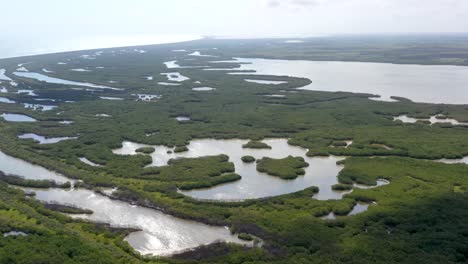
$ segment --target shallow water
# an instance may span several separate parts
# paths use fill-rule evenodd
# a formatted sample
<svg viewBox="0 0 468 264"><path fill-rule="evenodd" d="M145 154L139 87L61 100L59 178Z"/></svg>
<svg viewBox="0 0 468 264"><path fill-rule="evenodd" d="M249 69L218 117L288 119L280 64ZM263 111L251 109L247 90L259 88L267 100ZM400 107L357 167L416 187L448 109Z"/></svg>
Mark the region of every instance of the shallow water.
<svg viewBox="0 0 468 264"><path fill-rule="evenodd" d="M366 185L354 183L353 186L354 188L365 189L370 189L386 185L390 184L391 183L387 180L383 179L380 179L376 180L376 185Z"/></svg>
<svg viewBox="0 0 468 264"><path fill-rule="evenodd" d="M358 214L368 210L368 208L370 204L366 203L357 203L353 208L351 212L347 214L350 216Z"/></svg>
<svg viewBox="0 0 468 264"><path fill-rule="evenodd" d="M50 105L34 104L24 103L24 107L28 109L44 111L49 111L55 109L53 108L57 108L58 107L54 105Z"/></svg>
<svg viewBox="0 0 468 264"><path fill-rule="evenodd" d="M367 211L370 205L371 204L365 203L357 203L352 209L346 216L351 216L356 215L363 212ZM328 215L321 217L321 219L326 220L332 220L336 219L336 215L332 212L331 211Z"/></svg>
<svg viewBox="0 0 468 264"><path fill-rule="evenodd" d="M29 96L38 96L34 91L34 90L25 89L21 89L19 90L15 93L20 94L25 94Z"/></svg>
<svg viewBox="0 0 468 264"><path fill-rule="evenodd" d="M216 88L208 87L196 87L191 89L194 91L209 91L216 90Z"/></svg>
<svg viewBox="0 0 468 264"><path fill-rule="evenodd" d="M460 159L442 159L436 161L444 163L449 164L468 164L468 156L466 156Z"/></svg>
<svg viewBox="0 0 468 264"><path fill-rule="evenodd" d="M79 160L84 163L91 166L96 167L102 167L102 165L95 163L91 161L85 157L80 157Z"/></svg>
<svg viewBox="0 0 468 264"><path fill-rule="evenodd" d="M270 95L264 95L265 97L276 98L284 98L287 96L283 94L272 94Z"/></svg>
<svg viewBox="0 0 468 264"><path fill-rule="evenodd" d="M304 41L302 40L288 40L284 41L284 43L304 43Z"/></svg>
<svg viewBox="0 0 468 264"><path fill-rule="evenodd" d="M247 244L231 234L227 228L223 227L216 227L192 221L183 220L163 213L159 211L128 204L120 201L114 200L88 190L80 189L65 190L57 189L51 189L47 190L32 190L36 193L35 198L43 202L64 204L91 210L95 213L88 215L77 215L72 217L90 220L96 222L108 223L115 227L123 227L140 229L141 231L131 233L125 240L134 248L142 254L165 255L171 254L192 248L205 244L209 244L219 240L224 241L242 244Z"/></svg>
<svg viewBox="0 0 468 264"><path fill-rule="evenodd" d="M187 116L179 116L175 118L177 121L182 122L186 122L191 120L191 118Z"/></svg>
<svg viewBox="0 0 468 264"><path fill-rule="evenodd" d="M23 177L27 179L40 180L53 180L57 182L62 183L70 181L70 180L58 173L51 171L39 166L30 163L14 157L7 155L0 150L0 170L6 174L10 174L17 175Z"/></svg>
<svg viewBox="0 0 468 264"><path fill-rule="evenodd" d="M124 89L117 88L107 87L109 86L98 85L90 83L73 81L65 80L48 76L43 74L31 72L14 72L14 76L15 75L22 77L33 79L49 83L58 84L70 85L81 86L96 88L107 89L118 90L122 90Z"/></svg>
<svg viewBox="0 0 468 264"><path fill-rule="evenodd" d="M0 116L5 120L11 122L36 122L37 120L31 117L25 115L19 114L13 114L5 113L1 115Z"/></svg>
<svg viewBox="0 0 468 264"><path fill-rule="evenodd" d="M166 76L169 82L170 81L182 82L191 79L183 75L178 72L171 72L169 73L159 73L162 75Z"/></svg>
<svg viewBox="0 0 468 264"><path fill-rule="evenodd" d="M277 81L261 80L249 79L245 79L246 82L249 82L261 84L271 84L276 85L288 83L285 81Z"/></svg>
<svg viewBox="0 0 468 264"><path fill-rule="evenodd" d="M175 61L172 61L164 62L165 66L169 69L176 68L180 68L180 65L177 64L177 61L173 60Z"/></svg>
<svg viewBox="0 0 468 264"><path fill-rule="evenodd" d="M16 102L14 101L4 97L0 97L0 102L3 103L7 103L12 104Z"/></svg>
<svg viewBox="0 0 468 264"><path fill-rule="evenodd" d="M174 83L162 82L158 82L159 85L170 86L178 86L182 84L179 83Z"/></svg>
<svg viewBox="0 0 468 264"><path fill-rule="evenodd" d="M415 123L418 121L429 121L432 126L432 124L441 123L446 123L454 125L468 125L468 123L466 123L460 122L454 119L447 118L441 119L442 118L438 118L437 119L438 115L429 116L431 117L429 119L425 119L419 118L421 119L409 117L406 115L399 115L401 116L394 117L393 120L396 121L398 120L404 123Z"/></svg>
<svg viewBox="0 0 468 264"><path fill-rule="evenodd" d="M125 100L123 98L115 97L108 97L102 96L98 98L101 98L99 99L110 100L118 100L116 101L121 100Z"/></svg>
<svg viewBox="0 0 468 264"><path fill-rule="evenodd" d="M375 101L390 102L399 102L399 100L394 99L390 97L378 96L374 97L369 97L368 99Z"/></svg>
<svg viewBox="0 0 468 264"><path fill-rule="evenodd" d="M94 115L97 117L113 117L111 115L103 113L99 114Z"/></svg>
<svg viewBox="0 0 468 264"><path fill-rule="evenodd" d="M229 160L235 164L235 172L242 176L241 180L235 182L219 185L212 188L185 191L181 193L195 198L202 199L225 200L225 201L250 199L274 196L295 192L317 185L321 191L313 197L320 200L335 199L340 199L344 193L333 191L330 186L338 183L337 176L343 167L335 163L345 158L339 157L306 157L307 150L299 147L289 145L286 139L268 139L263 141L272 147L272 149L250 149L242 148L243 144L247 143L247 140L224 140L204 139L191 141L188 147L189 151L180 153L166 153L174 149L163 146L155 146L155 152L151 154L152 160L151 166L160 166L167 165L168 159L183 157L191 158L224 154L229 155ZM250 155L258 159L263 157L278 158L284 158L290 155L304 157L305 161L309 163L309 167L305 168L306 174L293 180L286 180L256 171L256 163L243 163L240 158L245 155ZM114 154L125 155L137 155L136 149L147 145L125 141L122 148L113 150Z"/></svg>
<svg viewBox="0 0 468 264"><path fill-rule="evenodd" d="M70 71L81 72L91 72L92 70L85 69L81 68L77 68L73 69L70 69Z"/></svg>
<svg viewBox="0 0 468 264"><path fill-rule="evenodd" d="M29 235L21 231L11 231L6 233L5 234L4 232L3 237L16 236L25 236Z"/></svg>
<svg viewBox="0 0 468 264"><path fill-rule="evenodd" d="M383 63L325 61L275 60L238 58L236 62L244 62L238 70L255 70L256 74L301 77L310 79L312 83L300 89L308 90L329 91L333 92L340 91L375 94L382 96L383 100L387 100L392 96L404 97L417 102L457 104L468 104L468 90L465 86L468 82L468 66L441 66L407 65Z"/></svg>
<svg viewBox="0 0 468 264"><path fill-rule="evenodd" d="M27 133L25 134L19 135L18 138L23 139L32 139L40 144L52 144L67 140L76 139L76 137L61 137L47 138L43 136L38 135L33 133Z"/></svg>
<svg viewBox="0 0 468 264"><path fill-rule="evenodd" d="M64 124L67 125L74 123L74 121L68 120L62 120L64 121L59 121L60 124Z"/></svg>
<svg viewBox="0 0 468 264"><path fill-rule="evenodd" d="M6 71L5 69L0 69L0 80L2 80L11 81L12 79L5 75Z"/></svg>
<svg viewBox="0 0 468 264"><path fill-rule="evenodd" d="M137 101L151 101L155 99L156 99L156 100L161 98L162 97L161 95L149 94L136 94L137 98L138 97Z"/></svg>
<svg viewBox="0 0 468 264"><path fill-rule="evenodd" d="M187 55L190 56L205 57L218 57L218 56L203 54L202 55L200 51L195 51Z"/></svg>
<svg viewBox="0 0 468 264"><path fill-rule="evenodd" d="M94 214L88 215L76 215L71 217L87 219L96 222L108 223L116 227L128 227L143 230L131 233L126 239L136 250L143 254L167 255L217 241L223 241L244 244L252 244L240 240L225 227L215 227L193 221L184 220L168 215L156 210L141 207L108 198L89 190L81 189L37 189L21 188L28 192L34 192L36 199L44 202L75 206L80 208L92 210ZM61 175L41 167L7 155L0 151L0 170L8 174L14 174L28 179L39 180L54 180L60 183L72 181Z"/></svg>

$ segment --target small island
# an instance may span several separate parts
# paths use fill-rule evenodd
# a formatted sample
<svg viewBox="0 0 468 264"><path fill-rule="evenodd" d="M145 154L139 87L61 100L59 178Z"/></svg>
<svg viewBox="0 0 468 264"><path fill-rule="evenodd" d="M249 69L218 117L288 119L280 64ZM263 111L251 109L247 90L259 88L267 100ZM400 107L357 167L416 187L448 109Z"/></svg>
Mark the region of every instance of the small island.
<svg viewBox="0 0 468 264"><path fill-rule="evenodd" d="M188 148L185 146L176 146L173 152L175 153L179 153L188 151Z"/></svg>
<svg viewBox="0 0 468 264"><path fill-rule="evenodd" d="M271 146L263 142L254 140L252 140L247 143L241 146L244 148L262 149L271 149Z"/></svg>
<svg viewBox="0 0 468 264"><path fill-rule="evenodd" d="M255 161L256 159L252 156L245 156L241 157L241 160L246 163L251 163Z"/></svg>
<svg viewBox="0 0 468 264"><path fill-rule="evenodd" d="M150 154L154 152L155 150L155 148L153 147L141 147L135 150L137 153Z"/></svg>
<svg viewBox="0 0 468 264"><path fill-rule="evenodd" d="M6 174L2 171L0 171L0 182L4 182L8 184L21 187L32 188L40 188L44 189L49 188L60 188L67 189L71 187L71 183L69 182L62 183L58 183L52 180L36 180L26 179L20 176L14 175L8 175Z"/></svg>
<svg viewBox="0 0 468 264"><path fill-rule="evenodd" d="M289 156L282 159L274 159L265 157L257 161L257 171L266 173L270 175L279 177L283 179L294 179L301 175L305 174L304 168L310 165L301 157L295 157Z"/></svg>
<svg viewBox="0 0 468 264"><path fill-rule="evenodd" d="M340 184L336 184L332 186L332 190L337 191L348 191L353 189L353 186L349 184L345 184L339 183Z"/></svg>
<svg viewBox="0 0 468 264"><path fill-rule="evenodd" d="M51 203L48 203L44 204L44 207L51 210L67 214L93 214L93 211L88 209L84 209L68 205L64 205Z"/></svg>

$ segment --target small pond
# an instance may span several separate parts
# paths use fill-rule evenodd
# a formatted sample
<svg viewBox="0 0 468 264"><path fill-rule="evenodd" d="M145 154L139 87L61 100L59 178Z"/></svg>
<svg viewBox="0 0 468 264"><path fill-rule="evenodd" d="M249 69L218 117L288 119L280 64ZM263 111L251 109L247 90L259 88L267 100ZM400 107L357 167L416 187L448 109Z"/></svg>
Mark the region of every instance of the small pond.
<svg viewBox="0 0 468 264"><path fill-rule="evenodd" d="M7 103L12 104L16 102L14 101L4 97L0 97L0 102L3 103Z"/></svg>
<svg viewBox="0 0 468 264"><path fill-rule="evenodd" d="M6 75L6 70L4 69L0 69L0 80L12 81L10 80L13 80L7 76Z"/></svg>
<svg viewBox="0 0 468 264"><path fill-rule="evenodd" d="M178 72L171 72L169 73L161 73L161 75L163 75L167 77L168 81L172 81L181 82L191 79L183 75Z"/></svg>
<svg viewBox="0 0 468 264"><path fill-rule="evenodd" d="M434 115L432 117L431 115L429 119L417 118L408 117L407 115L399 115L401 116L394 117L393 120L396 121L400 121L404 123L415 123L418 121L426 121L430 122L431 126L432 124L441 123L445 123L453 125L463 125L468 126L468 123L466 123L460 122L454 119L447 118L443 116L439 115Z"/></svg>
<svg viewBox="0 0 468 264"><path fill-rule="evenodd" d="M194 91L211 91L216 90L216 88L208 87L196 87L191 89Z"/></svg>
<svg viewBox="0 0 468 264"><path fill-rule="evenodd" d="M76 137L59 137L47 138L43 136L38 135L33 133L27 133L25 134L19 135L18 138L23 139L32 139L40 144L52 144L67 140L76 139Z"/></svg>
<svg viewBox="0 0 468 264"><path fill-rule="evenodd" d="M36 122L37 120L31 117L25 115L19 114L15 114L5 113L1 115L0 116L5 120L11 122Z"/></svg>

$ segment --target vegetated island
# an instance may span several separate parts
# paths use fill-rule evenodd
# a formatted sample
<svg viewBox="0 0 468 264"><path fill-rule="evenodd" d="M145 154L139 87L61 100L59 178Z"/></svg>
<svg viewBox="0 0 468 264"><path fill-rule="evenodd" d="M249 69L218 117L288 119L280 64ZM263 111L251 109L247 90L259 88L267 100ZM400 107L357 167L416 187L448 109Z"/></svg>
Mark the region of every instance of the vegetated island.
<svg viewBox="0 0 468 264"><path fill-rule="evenodd" d="M256 159L252 156L247 156L249 155L241 157L241 160L246 163L251 163L255 161Z"/></svg>
<svg viewBox="0 0 468 264"><path fill-rule="evenodd" d="M155 148L153 147L141 147L135 150L137 153L150 154L154 152L155 150Z"/></svg>
<svg viewBox="0 0 468 264"><path fill-rule="evenodd" d="M271 146L263 142L254 140L252 140L247 143L241 146L244 148L262 149L271 149Z"/></svg>
<svg viewBox="0 0 468 264"><path fill-rule="evenodd" d="M300 175L304 175L306 170L302 169L310 165L301 157L295 157L289 156L282 159L276 159L265 157L257 161L257 171L266 173L270 175L279 177L283 179L295 179Z"/></svg>

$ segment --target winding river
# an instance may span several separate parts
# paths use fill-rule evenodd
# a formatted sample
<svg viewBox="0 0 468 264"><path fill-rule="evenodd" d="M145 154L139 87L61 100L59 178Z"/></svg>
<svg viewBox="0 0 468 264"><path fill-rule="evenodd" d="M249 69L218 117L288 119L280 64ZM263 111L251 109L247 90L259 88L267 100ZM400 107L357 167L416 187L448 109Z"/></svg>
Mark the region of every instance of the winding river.
<svg viewBox="0 0 468 264"><path fill-rule="evenodd" d="M185 220L168 215L160 211L133 205L125 202L115 200L86 189L32 189L24 188L25 190L34 192L37 200L50 203L55 203L74 206L79 208L92 210L94 213L90 215L75 215L75 217L97 222L107 223L115 227L135 228L141 230L128 235L125 239L132 247L142 254L146 254L163 256L173 254L218 241L222 241L248 245L253 243L240 240L236 235L231 234L228 227L212 226L197 222ZM0 151L0 169L7 174L15 174L28 179L39 180L53 180L59 182L72 181L61 175L44 168L10 156Z"/></svg>

